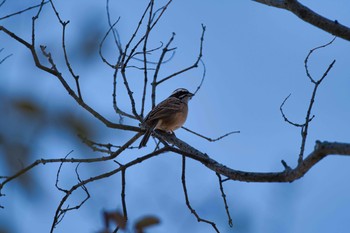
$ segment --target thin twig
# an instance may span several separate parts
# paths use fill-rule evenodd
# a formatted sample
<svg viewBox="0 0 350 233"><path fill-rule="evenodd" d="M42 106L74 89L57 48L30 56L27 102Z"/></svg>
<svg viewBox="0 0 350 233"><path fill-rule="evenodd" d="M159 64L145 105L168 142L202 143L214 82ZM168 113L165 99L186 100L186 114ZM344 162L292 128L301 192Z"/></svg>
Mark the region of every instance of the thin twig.
<svg viewBox="0 0 350 233"><path fill-rule="evenodd" d="M0 64L1 64L6 60L14 54L10 54L4 57L4 58L0 60Z"/></svg>
<svg viewBox="0 0 350 233"><path fill-rule="evenodd" d="M106 5L106 9L108 24L109 26L112 30L115 44L117 47L119 51L119 56L121 56L122 52L122 47L118 32L115 29L114 31L114 27L116 24L120 19L120 17L118 17L118 18L114 24L112 26L112 22L110 14L109 4L109 0L107 0Z"/></svg>
<svg viewBox="0 0 350 233"><path fill-rule="evenodd" d="M126 187L126 182L125 175L126 169L122 169L121 172L122 185L121 196L122 206L123 212L123 216L126 222L128 219L127 208L126 201L126 197L125 193Z"/></svg>
<svg viewBox="0 0 350 233"><path fill-rule="evenodd" d="M194 64L181 70L174 73L158 81L157 82L155 85L158 85L178 75L188 71L194 68L198 67L198 64L201 59L203 55L202 56L203 46L204 37L206 29L206 28L202 23L202 34L200 40L200 45L198 57Z"/></svg>
<svg viewBox="0 0 350 233"><path fill-rule="evenodd" d="M122 59L123 65L127 66L127 64L131 58L132 58L138 47L144 40L146 36L147 35L143 35L131 50L128 56L127 53L127 49L129 46L127 45L133 40L137 33L139 28L141 25L146 13L147 13L148 9L150 6L152 1L154 1L155 0L151 0L140 20L139 23L138 27L134 33L128 44L127 43L126 47L125 51L124 51L127 58L125 62L124 58L123 61ZM152 19L152 24L150 28L150 32L155 27L167 8L170 4L172 1L173 0L169 0L165 5L155 12L154 16ZM155 14L159 12L161 12L159 14L155 19Z"/></svg>
<svg viewBox="0 0 350 233"><path fill-rule="evenodd" d="M202 78L200 83L196 89L193 93L194 97L195 96L202 86L206 76L206 68L205 64L202 59L200 59L200 63L201 63L203 67L203 71Z"/></svg>
<svg viewBox="0 0 350 233"><path fill-rule="evenodd" d="M114 148L119 149L123 147L121 146L117 146L110 143L101 143L95 142L82 135L78 134L78 136L82 141L84 143L88 146L94 151L98 151L99 152L111 154L113 153L112 148ZM132 146L130 146L126 149L136 149L139 147ZM102 149L102 148L106 148L107 149Z"/></svg>
<svg viewBox="0 0 350 233"><path fill-rule="evenodd" d="M63 166L64 162L63 161L61 162L56 174L56 179L55 186L58 190L63 192L66 193L69 191L65 189L64 189L60 187L59 188L58 181L59 183L59 178L62 166ZM74 151L70 151L64 158L65 159Z"/></svg>
<svg viewBox="0 0 350 233"><path fill-rule="evenodd" d="M156 69L153 76L152 89L151 97L152 101L152 109L155 107L156 103L156 93L157 79L160 68L164 58L167 52L170 51L169 47L172 42L173 42L175 35L174 31L168 42L163 49L156 67Z"/></svg>
<svg viewBox="0 0 350 233"><path fill-rule="evenodd" d="M40 7L42 7L42 5L44 5L48 3L50 1L44 1L44 3L41 3L27 8L5 16L1 17L0 16L0 20L4 20L4 19L12 17L16 15L18 15L30 10ZM5 0L2 3L1 1L0 8L5 2Z"/></svg>
<svg viewBox="0 0 350 233"><path fill-rule="evenodd" d="M285 114L283 110L283 107L288 99L290 98L291 94L289 94L284 100L280 106L280 111L284 120L285 121L290 124L296 127L304 127L305 125L305 123L301 124L296 123L289 120L287 116ZM314 117L314 114L309 120L308 122L311 122Z"/></svg>
<svg viewBox="0 0 350 233"><path fill-rule="evenodd" d="M53 2L53 0L49 0L49 1L54 12L61 25L65 24L64 23L64 22L61 18L58 11L57 10Z"/></svg>
<svg viewBox="0 0 350 233"><path fill-rule="evenodd" d="M123 82L128 94L130 102L131 102L131 106L132 112L135 118L141 121L141 118L139 114L137 113L135 100L133 96L133 92L130 87L125 71L122 67L122 69L121 73L123 80Z"/></svg>
<svg viewBox="0 0 350 233"><path fill-rule="evenodd" d="M147 48L148 40L151 29L151 25L153 12L154 2L155 1L151 0L150 3L150 8L148 21L146 29L144 42L143 47L143 61L144 75L143 90L141 100L141 109L140 114L141 118L143 118L144 112L145 102L147 90L148 77L148 73Z"/></svg>
<svg viewBox="0 0 350 233"><path fill-rule="evenodd" d="M75 80L78 96L83 102L82 94L81 93L79 79L79 75L76 75L74 72L69 60L66 48L65 36L66 32L66 26L68 25L69 21L65 22L62 22L62 47L64 55L64 60L65 58L66 65L70 73L74 79Z"/></svg>
<svg viewBox="0 0 350 233"><path fill-rule="evenodd" d="M187 128L183 126L180 128L182 128L187 131L204 139L210 142L213 142L218 141L232 134L240 133L240 131L232 131L221 136L217 138L210 138L198 133Z"/></svg>
<svg viewBox="0 0 350 233"><path fill-rule="evenodd" d="M283 160L281 160L281 162L285 169L286 172L287 170L287 172L292 170L292 168Z"/></svg>
<svg viewBox="0 0 350 233"><path fill-rule="evenodd" d="M131 44L135 38L137 34L148 11L152 4L153 0L151 0L148 4L142 15L134 32L127 43L123 52L123 57L121 61L123 66L127 66L127 64L135 51L140 43L142 42L145 37L144 35L139 41L132 49L129 55L126 54L128 54L128 50Z"/></svg>
<svg viewBox="0 0 350 233"><path fill-rule="evenodd" d="M214 222L204 219L199 216L195 210L191 205L189 200L188 195L186 184L186 174L185 176L186 170L186 157L184 156L182 156L182 175L181 177L183 189L184 192L186 205L190 211L196 218L198 222L203 222L211 225L216 232L219 233L220 233Z"/></svg>
<svg viewBox="0 0 350 233"><path fill-rule="evenodd" d="M2 0L1 4L0 2L0 7L4 6L3 5L6 1L7 0Z"/></svg>
<svg viewBox="0 0 350 233"><path fill-rule="evenodd" d="M115 35L114 28L119 21L120 20L120 16L112 25L109 21L110 26L109 27L109 28L102 39L99 45L99 55L103 62L106 64L110 67L114 69L119 66L119 62L117 62L117 65L113 65L109 62L108 61L104 56L102 52L102 49L106 39L111 31L113 32L113 35ZM117 40L115 40L115 43L117 43L118 50L119 48L119 44ZM120 52L118 60L120 60L121 54ZM109 15L109 11L107 11L108 16ZM110 19L109 20L110 22Z"/></svg>
<svg viewBox="0 0 350 233"><path fill-rule="evenodd" d="M305 119L305 123L303 127L301 129L301 135L302 139L301 143L299 156L298 161L299 164L302 163L303 159L308 132L309 123L312 119L314 116L311 117L311 113L315 99L317 91L319 86L332 68L336 61L337 60L333 60L328 67L320 79L317 81L314 80L308 71L308 60L313 51L323 48L332 44L335 39L334 37L330 42L324 45L320 46L317 47L311 50L310 51L306 58L304 62L305 64L305 68L307 75L311 81L314 85L314 87Z"/></svg>
<svg viewBox="0 0 350 233"><path fill-rule="evenodd" d="M71 187L65 195L61 200L57 208L55 213L54 220L51 227L50 233L52 233L57 225L57 222L63 213L66 213L69 209L73 209L74 208L70 208L62 209L62 207L73 192L79 188L88 184L95 181L107 178L120 172L123 170L140 163L153 157L164 153L170 150L169 149L168 147L164 147L164 148L133 160L130 162L109 172L104 173L94 177L91 177L85 180L80 181L79 183Z"/></svg>
<svg viewBox="0 0 350 233"><path fill-rule="evenodd" d="M317 50L323 48L324 48L332 44L337 37L334 37L331 41L325 44L314 48L310 50L304 61L304 66L306 73L307 77L309 78L312 83L316 84L316 81L314 80L309 72L308 65L308 60L312 53Z"/></svg>
<svg viewBox="0 0 350 233"><path fill-rule="evenodd" d="M315 84L314 88L310 102L305 119L305 126L301 128L303 129L301 131L302 139L299 156L298 163L301 163L303 159L303 156L305 148L308 131L309 124L310 120L314 117L310 117L313 106L318 88L321 83L327 75L328 73L331 69L336 61L337 60L333 60L333 61L328 67L326 71L323 75Z"/></svg>
<svg viewBox="0 0 350 233"><path fill-rule="evenodd" d="M35 20L38 17L33 17L32 38L32 44L29 43L6 28L0 25L0 31L2 31L9 36L29 49L33 57L36 66L40 69L58 78L61 83L71 97L82 107L96 118L106 125L107 127L131 131L140 132L140 128L138 127L127 125L114 123L108 120L99 113L97 112L78 97L78 96L71 88L67 82L66 82L61 73L46 66L42 65L40 61L34 45L35 39L35 29L34 31ZM45 46L41 48L45 50ZM39 8L38 15L40 11Z"/></svg>
<svg viewBox="0 0 350 233"><path fill-rule="evenodd" d="M312 53L317 50L323 48L324 48L332 44L335 39L334 37L331 41L326 44L316 47L310 50L306 57L304 61L304 66L306 73L306 74L309 79L314 85L314 86L310 100L310 101L306 114L304 123L300 124L295 123L289 120L285 114L284 115L283 107L286 102L290 96L291 94L288 95L284 100L280 106L280 111L284 120L288 123L296 127L300 127L301 129L301 141L300 150L298 158L298 164L301 164L303 161L303 159L305 148L308 132L309 124L313 119L315 116L311 114L313 106L315 101L316 95L318 88L329 72L332 68L336 61L337 60L333 60L325 71L320 79L316 81L311 75L309 71L308 64L309 59ZM287 171L291 169L288 167L282 162L283 165Z"/></svg>
<svg viewBox="0 0 350 233"><path fill-rule="evenodd" d="M62 209L62 204L60 208L56 210L56 214L55 214L52 226L51 232L53 232L53 230L63 219L66 213L70 211L79 209L80 207L84 205L86 201L90 198L90 193L89 193L87 188L86 188L85 184L78 186L85 192L86 196L80 203L72 207L69 207L69 205L65 208ZM80 185L82 182L82 181L78 172L78 168L80 164L81 163L78 163L75 169L75 172ZM69 190L64 190L65 194L69 196L73 193Z"/></svg>
<svg viewBox="0 0 350 233"><path fill-rule="evenodd" d="M125 143L123 145L121 148L114 152L109 156L92 158L86 159L67 158L45 159L39 159L15 173L14 175L10 176L0 183L0 192L1 194L1 189L9 182L25 174L29 171L35 167L40 164L44 165L50 163L63 163L61 162L68 163L88 163L106 161L111 160L115 158L136 141L143 133L140 132L135 135L129 140Z"/></svg>
<svg viewBox="0 0 350 233"><path fill-rule="evenodd" d="M228 223L230 227L233 227L233 223L232 218L231 218L229 209L226 198L226 194L224 193L223 182L221 175L218 173L216 173L217 176L219 180L220 189L221 193L223 199L226 212L228 219Z"/></svg>

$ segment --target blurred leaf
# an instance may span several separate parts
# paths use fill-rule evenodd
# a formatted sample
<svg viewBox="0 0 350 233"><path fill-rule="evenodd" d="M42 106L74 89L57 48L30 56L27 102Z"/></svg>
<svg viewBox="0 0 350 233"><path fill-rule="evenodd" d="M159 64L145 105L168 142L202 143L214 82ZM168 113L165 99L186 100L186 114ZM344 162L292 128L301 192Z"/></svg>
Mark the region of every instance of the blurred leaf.
<svg viewBox="0 0 350 233"><path fill-rule="evenodd" d="M14 100L13 103L13 107L17 110L23 113L23 114L35 116L41 116L43 112L40 106L36 103L30 100L26 100L22 99L23 100Z"/></svg>
<svg viewBox="0 0 350 233"><path fill-rule="evenodd" d="M7 159L9 167L7 168L12 172L16 172L20 169L23 168L24 164L23 164L27 159L30 152L30 148L27 145L16 142L16 143L9 144L11 143L7 143L4 145L5 153L5 158Z"/></svg>
<svg viewBox="0 0 350 233"><path fill-rule="evenodd" d="M159 224L160 222L159 218L152 216L148 216L143 218L137 222L136 222L134 227L137 233L142 233L144 232L144 228L146 228L153 225Z"/></svg>
<svg viewBox="0 0 350 233"><path fill-rule="evenodd" d="M30 144L25 144L18 142L12 144L6 143L3 145L5 156L4 156L9 174L0 174L3 175L12 175L16 173L23 168L28 165L28 160L30 157L31 152L32 154L32 149ZM33 177L33 173L28 173L21 176L16 179L24 190L28 192L25 194L34 194L38 187L35 178Z"/></svg>
<svg viewBox="0 0 350 233"><path fill-rule="evenodd" d="M114 220L118 227L122 229L125 229L126 227L127 220L122 214L118 213L112 213L111 218L113 220Z"/></svg>
<svg viewBox="0 0 350 233"><path fill-rule="evenodd" d="M90 57L95 56L98 51L100 40L100 39L102 36L102 35L101 31L97 31L97 30L91 32L91 29L89 33L84 38L83 42L81 44L80 43L83 54L84 55Z"/></svg>
<svg viewBox="0 0 350 233"><path fill-rule="evenodd" d="M85 119L81 118L78 119L77 117L72 114L68 113L63 115L60 120L61 120L64 126L71 130L76 134L86 136L84 137L89 137L92 135L91 124L88 123Z"/></svg>
<svg viewBox="0 0 350 233"><path fill-rule="evenodd" d="M104 217L106 230L107 229L109 228L109 222L112 221L121 229L125 229L126 227L127 220L121 213L117 211L118 212L104 212Z"/></svg>

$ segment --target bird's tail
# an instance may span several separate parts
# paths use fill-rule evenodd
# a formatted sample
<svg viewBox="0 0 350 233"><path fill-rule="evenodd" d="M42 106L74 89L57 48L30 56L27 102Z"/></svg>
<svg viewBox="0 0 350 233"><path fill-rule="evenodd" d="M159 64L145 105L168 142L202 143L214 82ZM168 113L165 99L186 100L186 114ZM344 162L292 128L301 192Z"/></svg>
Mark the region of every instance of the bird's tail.
<svg viewBox="0 0 350 233"><path fill-rule="evenodd" d="M146 146L147 143L151 135L153 130L151 129L153 128L151 128L147 130L141 141L139 145L139 149L145 146Z"/></svg>

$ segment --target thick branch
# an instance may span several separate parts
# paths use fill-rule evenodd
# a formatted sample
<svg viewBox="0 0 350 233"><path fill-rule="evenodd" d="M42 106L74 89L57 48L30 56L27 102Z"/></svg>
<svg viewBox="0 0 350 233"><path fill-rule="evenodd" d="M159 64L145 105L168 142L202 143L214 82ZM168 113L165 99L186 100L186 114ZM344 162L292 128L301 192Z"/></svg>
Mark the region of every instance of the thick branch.
<svg viewBox="0 0 350 233"><path fill-rule="evenodd" d="M266 5L275 7L287 10L291 12L297 16L304 21L309 23L331 34L344 39L350 41L350 28L345 26L341 24L336 20L331 20L320 15L295 0L252 0Z"/></svg>
<svg viewBox="0 0 350 233"><path fill-rule="evenodd" d="M202 163L207 167L215 172L227 177L227 179L248 182L292 182L302 177L317 163L325 157L329 155L346 155L350 156L350 143L324 142L317 141L314 149L296 168L279 172L253 172L241 171L230 168L216 161L208 156L207 154L203 153L172 135L157 132L157 136L164 140L165 140L179 148L172 147L170 150L176 153L189 157Z"/></svg>

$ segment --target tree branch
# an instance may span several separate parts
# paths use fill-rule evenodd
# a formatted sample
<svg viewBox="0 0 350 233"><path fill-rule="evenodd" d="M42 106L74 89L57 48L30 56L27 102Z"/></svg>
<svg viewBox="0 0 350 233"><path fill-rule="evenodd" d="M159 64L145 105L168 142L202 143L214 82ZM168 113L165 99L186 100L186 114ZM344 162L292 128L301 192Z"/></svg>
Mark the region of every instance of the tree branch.
<svg viewBox="0 0 350 233"><path fill-rule="evenodd" d="M350 143L326 142L316 141L314 150L300 163L293 169L287 169L281 172L252 172L236 170L221 164L204 153L196 149L185 142L177 138L173 135L161 132L157 132L156 136L176 146L169 148L172 152L186 156L200 162L211 170L232 180L247 182L292 182L302 177L317 163L327 156L332 155L341 155L350 156Z"/></svg>
<svg viewBox="0 0 350 233"><path fill-rule="evenodd" d="M140 132L135 135L129 140L121 146L118 150L114 152L109 156L105 156L94 158L84 159L66 158L44 159L39 159L34 162L28 166L22 169L13 175L11 176L6 176L2 182L0 184L0 197L1 195L1 191L4 186L9 182L25 174L29 171L35 167L40 164L44 165L50 163L84 163L99 162L104 161L111 160L115 158L119 155L138 139L142 134L141 132Z"/></svg>
<svg viewBox="0 0 350 233"><path fill-rule="evenodd" d="M41 6L48 3L48 1L43 1L42 3L32 6L22 10L18 11L2 17L0 17L0 20L2 20L12 17L16 15L18 15L31 10L39 7L43 7ZM5 0L4 1L0 3L0 8L5 2Z"/></svg>
<svg viewBox="0 0 350 233"><path fill-rule="evenodd" d="M51 228L50 233L52 233L57 225L57 217L60 216L61 211L62 207L65 203L71 194L76 190L81 187L85 187L88 184L95 181L107 178L124 170L130 167L140 163L153 157L159 155L168 151L170 149L167 147L165 147L158 150L143 156L135 159L109 172L107 172L97 176L88 178L88 179L80 181L79 183L71 187L67 192L60 202L57 208Z"/></svg>
<svg viewBox="0 0 350 233"><path fill-rule="evenodd" d="M214 230L218 233L220 233L215 223L211 221L201 218L192 206L189 200L186 183L186 157L184 156L182 156L182 175L181 177L183 189L185 197L185 201L186 205L190 211L196 218L198 222L203 222L208 224L211 225Z"/></svg>
<svg viewBox="0 0 350 233"><path fill-rule="evenodd" d="M350 28L346 26L341 24L336 20L331 20L313 11L296 0L252 0L266 5L287 10L291 12L297 16L304 21L309 23L333 35L344 39L350 41Z"/></svg>
<svg viewBox="0 0 350 233"><path fill-rule="evenodd" d="M98 119L108 127L111 128L140 132L140 128L138 127L114 123L108 120L84 102L71 88L60 73L56 70L45 66L40 63L38 56L34 47L29 43L4 27L0 25L0 31L2 31L9 36L14 39L18 42L22 44L30 50L32 54L35 64L38 68L58 78L59 80L67 91L70 96L72 96L75 101L86 110L91 113L94 117ZM48 59L50 59L51 54L47 53ZM45 47L42 47L43 52L45 51Z"/></svg>
<svg viewBox="0 0 350 233"><path fill-rule="evenodd" d="M219 184L221 193L223 199L226 212L228 219L228 223L230 227L233 227L233 223L230 213L226 198L226 195L224 191L223 184L224 180L222 180L222 178L220 174L216 173L217 176L219 180Z"/></svg>

